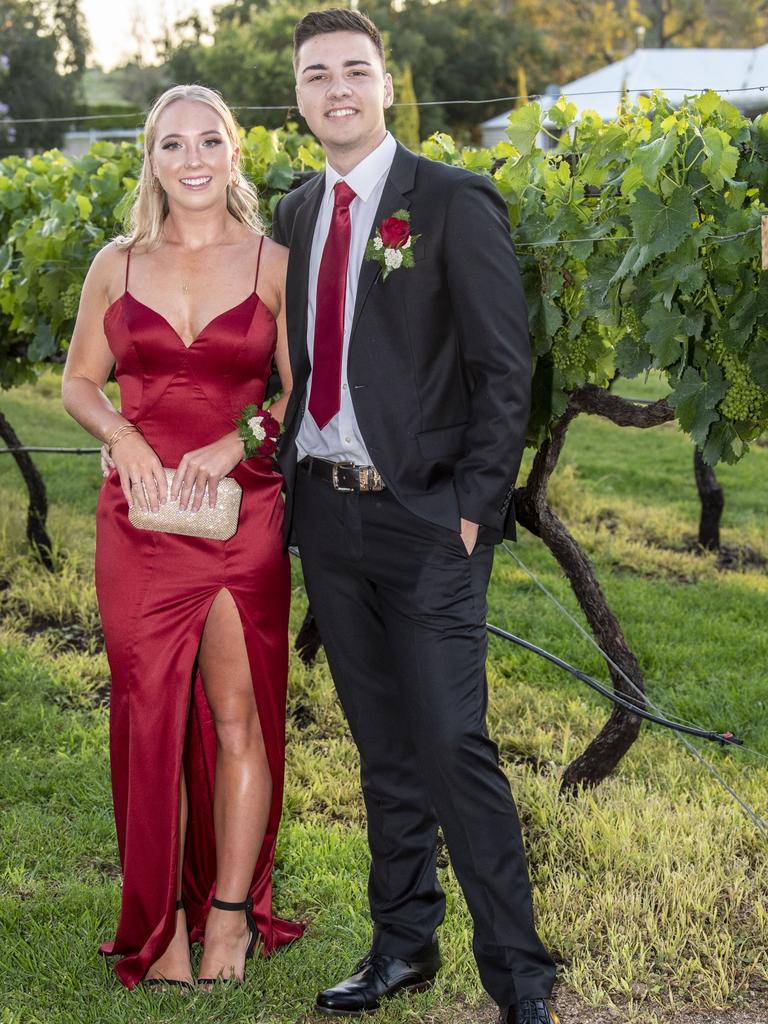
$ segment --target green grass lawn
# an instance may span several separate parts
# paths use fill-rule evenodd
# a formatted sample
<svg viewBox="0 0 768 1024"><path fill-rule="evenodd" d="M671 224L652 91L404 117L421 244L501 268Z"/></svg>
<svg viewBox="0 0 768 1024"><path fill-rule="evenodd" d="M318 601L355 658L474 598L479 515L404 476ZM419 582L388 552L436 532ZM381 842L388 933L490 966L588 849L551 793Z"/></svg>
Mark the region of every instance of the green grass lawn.
<svg viewBox="0 0 768 1024"><path fill-rule="evenodd" d="M10 456L0 459L0 741L4 755L0 786L0 1024L115 1024L157 1021L290 1024L304 1019L315 992L346 973L369 942L365 894L367 856L355 751L347 735L323 655L311 669L291 659L286 804L275 878L276 912L309 920L307 936L296 946L249 965L245 986L190 998L127 993L95 950L113 932L119 901L119 869L113 831L107 755L106 659L100 648L72 649L71 638L87 638L98 622L92 581L93 511L100 483L97 458L37 456L49 489L50 523L62 571L52 578L29 556L24 539L25 494ZM530 859L540 932L557 957L563 1023L600 1020L611 1007L626 1022L705 1018L707 1008L757 1007L751 1022L768 1020L768 918L766 844L740 809L670 733L647 726L613 778L596 790L567 801L558 797L559 774L599 730L609 711L603 699L541 660L494 638L489 646L490 720L518 803ZM714 556L689 552L698 514L690 444L673 425L640 432L582 416L573 425L550 493L555 507L592 559L599 579L645 674L649 697L667 712L717 730L731 729L750 746L767 752L768 576L763 568L721 571ZM450 908L440 936L445 966L433 991L409 1001L395 999L376 1019L385 1024L492 1020L471 958L471 923L448 864L440 869ZM607 680L604 663L507 554L499 550L489 597L489 619ZM716 470L726 490L723 543L768 558L768 449L756 447L741 464ZM37 385L2 395L2 409L25 443L93 444L58 405L57 382L52 373ZM738 749L722 749L696 745L750 804L767 816L768 763ZM523 532L515 551L580 622L584 619L559 568L541 543ZM622 391L638 397L663 393L657 381L629 381ZM294 631L306 608L299 568L294 565ZM585 1010L571 1017L571 997Z"/></svg>

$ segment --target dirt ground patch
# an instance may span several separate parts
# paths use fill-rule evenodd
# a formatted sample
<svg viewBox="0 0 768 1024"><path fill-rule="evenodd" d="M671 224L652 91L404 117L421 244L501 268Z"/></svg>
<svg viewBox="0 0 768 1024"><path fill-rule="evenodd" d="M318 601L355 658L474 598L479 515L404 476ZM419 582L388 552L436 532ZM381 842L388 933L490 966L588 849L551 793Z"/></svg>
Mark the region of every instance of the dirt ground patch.
<svg viewBox="0 0 768 1024"><path fill-rule="evenodd" d="M711 1010L691 1005L672 1011L664 1007L647 1006L640 1011L635 1010L634 1015L619 1008L608 1007L596 1008L587 1005L574 993L559 985L552 1004L560 1019L560 1024L625 1024L630 1020L635 1024L768 1024L768 998L765 993L755 993L741 1005L722 1010ZM455 1006L430 1013L423 1018L423 1024L498 1024L498 1008L490 1003L479 1008ZM305 1018L306 1024L319 1018Z"/></svg>

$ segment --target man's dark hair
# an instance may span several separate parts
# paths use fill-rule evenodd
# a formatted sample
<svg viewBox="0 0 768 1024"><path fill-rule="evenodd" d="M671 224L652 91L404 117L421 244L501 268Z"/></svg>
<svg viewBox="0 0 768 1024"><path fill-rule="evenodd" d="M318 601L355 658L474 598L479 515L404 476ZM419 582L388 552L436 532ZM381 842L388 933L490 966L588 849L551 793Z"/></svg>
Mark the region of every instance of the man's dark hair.
<svg viewBox="0 0 768 1024"><path fill-rule="evenodd" d="M374 45L384 66L385 58L381 35L377 27L369 17L355 10L343 8L331 8L307 13L295 26L293 41L293 52L294 66L296 66L300 48L307 40L323 34L346 31L359 32L367 36Z"/></svg>

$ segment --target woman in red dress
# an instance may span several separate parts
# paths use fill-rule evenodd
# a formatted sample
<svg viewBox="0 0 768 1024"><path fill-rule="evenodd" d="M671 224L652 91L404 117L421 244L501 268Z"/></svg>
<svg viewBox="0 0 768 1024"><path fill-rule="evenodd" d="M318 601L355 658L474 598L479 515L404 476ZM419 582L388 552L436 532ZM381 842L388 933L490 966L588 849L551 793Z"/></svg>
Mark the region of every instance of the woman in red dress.
<svg viewBox="0 0 768 1024"><path fill-rule="evenodd" d="M246 405L261 405L274 358L285 394L270 410L280 420L290 388L284 309L287 250L263 237L255 192L240 174L238 136L233 116L216 92L197 86L178 86L161 95L146 120L144 162L129 235L102 248L88 272L62 383L66 410L103 443L115 438L97 512L96 585L111 672L110 755L116 828L123 874L122 905L116 937L100 951L120 957L114 969L124 985L191 983L190 942L204 941L199 979L243 978L245 960L259 942L263 954L300 936L302 927L271 916L271 875L282 800L290 572L282 546L281 478L267 457L246 458L233 422ZM135 529L127 519L130 505L155 511L170 497L193 509L216 501L217 484L227 474L239 481L242 497L237 532L225 541ZM113 367L120 387L120 412L116 411L102 389ZM169 492L163 468L175 469Z"/></svg>

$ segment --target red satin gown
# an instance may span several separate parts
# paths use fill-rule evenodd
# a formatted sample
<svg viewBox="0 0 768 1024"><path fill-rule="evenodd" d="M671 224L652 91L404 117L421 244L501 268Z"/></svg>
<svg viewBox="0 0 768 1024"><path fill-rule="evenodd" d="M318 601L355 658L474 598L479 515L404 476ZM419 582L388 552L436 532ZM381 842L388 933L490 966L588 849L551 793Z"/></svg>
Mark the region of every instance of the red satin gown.
<svg viewBox="0 0 768 1024"><path fill-rule="evenodd" d="M97 511L96 587L112 678L110 709L110 756L116 829L123 874L122 903L116 937L100 952L121 957L114 968L123 985L133 988L168 945L175 931L180 773L183 767L190 801L181 888L192 942L202 939L216 875L213 803L216 738L196 661L207 613L222 588L229 591L239 611L273 786L269 822L250 889L264 955L300 936L303 926L273 918L271 877L283 794L290 569L282 547L283 505L280 476L269 459L251 458L231 472L243 489L237 533L225 542L134 529L116 471L111 471L102 488ZM213 318L188 347L163 316L134 297L128 289L129 255L124 293L105 311L104 330L115 359L123 415L139 427L165 467L176 467L184 453L205 446L233 430L233 421L245 405L263 402L278 334L273 315L256 294L260 241L254 289L243 301Z"/></svg>

